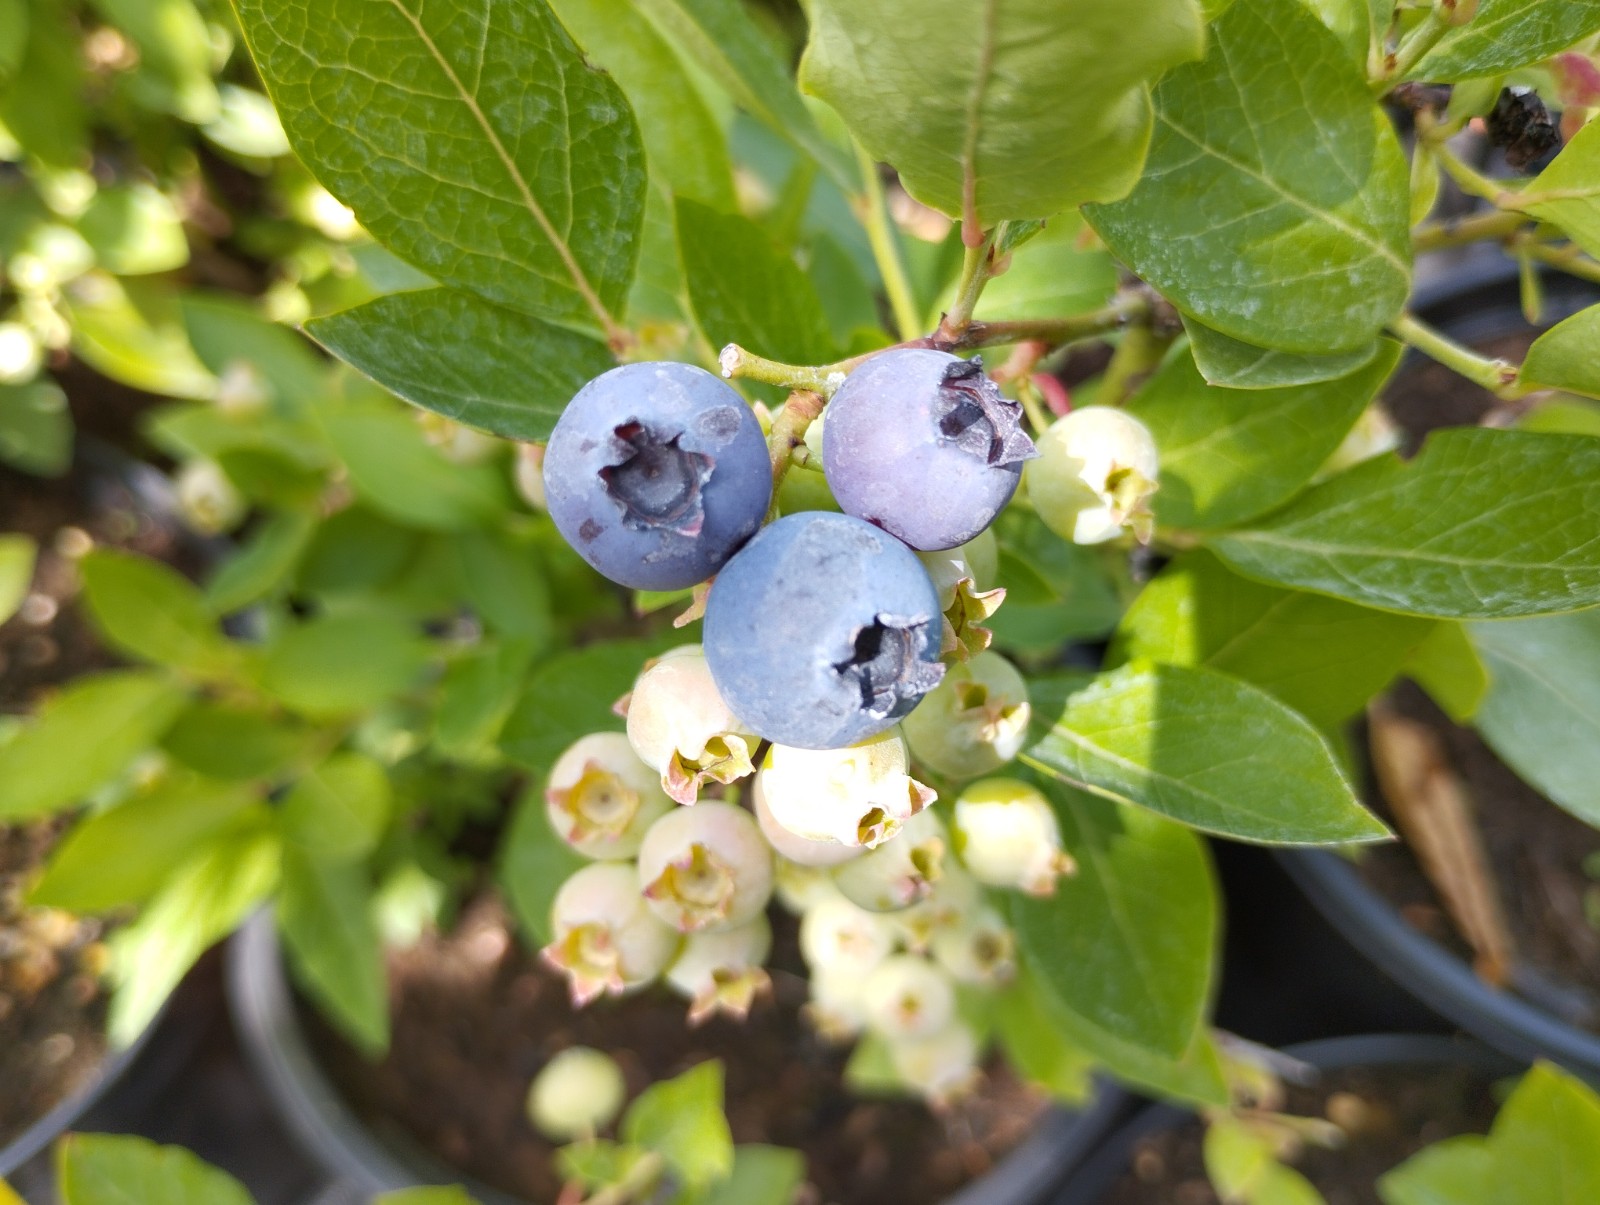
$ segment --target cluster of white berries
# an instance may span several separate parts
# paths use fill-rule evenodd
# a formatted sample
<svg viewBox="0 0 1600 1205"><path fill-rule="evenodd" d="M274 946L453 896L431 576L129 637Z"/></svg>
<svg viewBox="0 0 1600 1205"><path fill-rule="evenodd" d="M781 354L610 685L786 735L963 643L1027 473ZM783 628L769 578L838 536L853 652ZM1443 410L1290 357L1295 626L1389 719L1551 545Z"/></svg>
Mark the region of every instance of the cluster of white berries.
<svg viewBox="0 0 1600 1205"><path fill-rule="evenodd" d="M548 777L545 806L554 833L592 863L572 875L555 895L545 959L567 976L575 1005L661 980L689 1000L691 1023L721 1012L743 1017L770 980L763 966L772 945L766 906L773 895L800 918L800 945L811 974L810 1018L825 1036L844 1041L869 1033L883 1040L905 1085L936 1101L956 1095L976 1078L981 1043L957 1009L958 989L995 989L1016 970L1013 934L984 894L986 886L1047 895L1070 866L1049 801L1027 783L1001 778L980 779L1016 756L1030 717L1023 677L997 653L975 650L972 600L984 598L960 549L946 574L955 643L966 628L966 654L903 726L844 749L813 750L766 745L739 723L719 697L699 646L681 647L646 665L623 704L628 731L586 735L561 754ZM911 774L911 756L946 780L968 783L951 808L934 810L935 792Z"/></svg>

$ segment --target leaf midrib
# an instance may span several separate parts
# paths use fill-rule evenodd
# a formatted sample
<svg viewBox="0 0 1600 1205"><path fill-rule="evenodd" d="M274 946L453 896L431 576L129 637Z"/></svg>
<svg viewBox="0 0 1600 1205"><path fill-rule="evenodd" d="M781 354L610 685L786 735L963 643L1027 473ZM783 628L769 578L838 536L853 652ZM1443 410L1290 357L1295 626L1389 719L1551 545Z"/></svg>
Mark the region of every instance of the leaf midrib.
<svg viewBox="0 0 1600 1205"><path fill-rule="evenodd" d="M992 76L998 0L984 0L978 61L972 88L967 100L962 153L963 180L962 185L963 207L962 224L975 239L981 225L977 207L977 152L981 126L981 109L989 81Z"/></svg>

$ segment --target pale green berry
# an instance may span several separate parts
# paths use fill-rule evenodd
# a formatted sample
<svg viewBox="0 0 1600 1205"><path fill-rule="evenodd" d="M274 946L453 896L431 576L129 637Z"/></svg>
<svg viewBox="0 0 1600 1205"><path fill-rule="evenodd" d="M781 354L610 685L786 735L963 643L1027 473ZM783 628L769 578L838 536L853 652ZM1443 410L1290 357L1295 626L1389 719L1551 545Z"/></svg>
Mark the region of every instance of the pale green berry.
<svg viewBox="0 0 1600 1205"><path fill-rule="evenodd" d="M245 516L249 506L242 494L218 464L208 459L196 459L185 463L177 475L175 487L179 508L190 527L203 534L212 535L232 530Z"/></svg>
<svg viewBox="0 0 1600 1205"><path fill-rule="evenodd" d="M992 641L992 632L983 625L998 609L1006 595L1005 589L991 586L997 573L998 544L991 528L987 529L972 541L946 551L922 551L917 554L939 593L942 621L941 654L947 662L962 662L986 649Z"/></svg>
<svg viewBox="0 0 1600 1205"><path fill-rule="evenodd" d="M759 740L728 709L713 681L701 645L686 645L672 650L648 664L636 681L627 703L627 736L640 758L660 775L662 788L678 803L693 804L707 781L727 784L752 772L751 756Z"/></svg>
<svg viewBox="0 0 1600 1205"><path fill-rule="evenodd" d="M977 1036L968 1025L959 1020L954 1020L938 1031L924 1036L904 1038L889 1043L891 1057L897 1074L905 1085L937 1106L944 1106L972 1089L980 1079L979 1060L981 1049Z"/></svg>
<svg viewBox="0 0 1600 1205"><path fill-rule="evenodd" d="M615 1121L625 1101L626 1088L621 1069L611 1057L600 1051L580 1046L566 1049L555 1055L537 1075L527 1096L527 1112L530 1120L538 1130L553 1142L565 1142L594 1135Z"/></svg>
<svg viewBox="0 0 1600 1205"><path fill-rule="evenodd" d="M940 932L959 927L968 916L986 905L981 885L952 857L945 857L938 878L928 895L909 908L888 914L886 918L896 929L902 942L910 949L917 952L928 952L934 939Z"/></svg>
<svg viewBox="0 0 1600 1205"><path fill-rule="evenodd" d="M968 779L994 771L1013 759L1023 746L1032 714L1026 684L1020 673L998 653L983 652L964 664L951 666L940 683L901 724L913 757L938 773L953 779Z"/></svg>
<svg viewBox="0 0 1600 1205"><path fill-rule="evenodd" d="M897 729L893 729L843 749L812 750L774 744L770 747L758 776L763 798L772 820L792 834L813 841L831 841L848 846L873 847L893 837L908 819L925 808L936 798L932 791L910 777L906 747Z"/></svg>
<svg viewBox="0 0 1600 1205"><path fill-rule="evenodd" d="M758 774L753 783L752 798L752 809L763 834L778 854L790 862L812 867L831 867L853 859L863 852L862 847L845 845L833 840L814 840L795 835L776 821L767 803L763 777Z"/></svg>
<svg viewBox="0 0 1600 1205"><path fill-rule="evenodd" d="M943 825L931 811L924 811L909 819L895 838L871 850L859 858L836 868L833 873L834 884L845 897L864 909L875 912L891 912L910 907L931 894L943 870L948 843Z"/></svg>
<svg viewBox="0 0 1600 1205"><path fill-rule="evenodd" d="M822 901L842 897L833 882L828 868L804 865L780 856L775 858L775 896L785 909L794 915L801 916Z"/></svg>
<svg viewBox="0 0 1600 1205"><path fill-rule="evenodd" d="M837 1042L847 1041L861 1034L868 1025L866 978L853 972L814 967L808 978L810 998L803 1011L810 1024L827 1040Z"/></svg>
<svg viewBox="0 0 1600 1205"><path fill-rule="evenodd" d="M600 860L628 859L636 855L651 824L675 806L661 789L656 774L639 760L627 738L618 732L586 735L563 752L551 770L545 794L547 814L554 832L583 856Z"/></svg>
<svg viewBox="0 0 1600 1205"><path fill-rule="evenodd" d="M1041 519L1056 533L1079 544L1094 544L1113 539L1127 529L1141 540L1148 540L1153 524L1148 501L1157 488L1159 458L1154 438L1142 422L1121 409L1091 406L1077 409L1052 424L1038 441L1039 457L1024 468L1027 493Z"/></svg>
<svg viewBox="0 0 1600 1205"><path fill-rule="evenodd" d="M1075 868L1072 860L1063 849L1058 820L1048 800L1034 787L1011 778L993 778L974 783L965 788L956 802L952 822L955 851L976 878L989 886L1017 889L1035 896L1053 895L1057 878Z"/></svg>
<svg viewBox="0 0 1600 1205"><path fill-rule="evenodd" d="M897 939L897 932L884 916L863 909L841 896L823 900L806 911L801 919L799 938L802 955L812 970L842 971L863 975L872 970L893 952Z"/></svg>
<svg viewBox="0 0 1600 1205"><path fill-rule="evenodd" d="M899 954L884 960L866 978L864 988L867 1023L874 1031L891 1040L929 1036L943 1029L955 1017L956 996L950 977L938 965L923 957L911 954Z"/></svg>
<svg viewBox="0 0 1600 1205"><path fill-rule="evenodd" d="M695 1026L720 1011L741 1019L747 1016L757 994L770 986L770 979L763 965L771 949L772 937L770 925L765 915L758 913L750 922L728 930L688 934L681 953L664 975L668 985L691 1001L688 1019Z"/></svg>
<svg viewBox="0 0 1600 1205"><path fill-rule="evenodd" d="M567 975L574 1006L581 1006L605 994L618 995L651 982L672 962L681 944L680 936L653 913L640 894L634 866L623 862L600 862L585 866L568 878L557 892L551 908L551 928L555 939L541 952L544 959Z"/></svg>
<svg viewBox="0 0 1600 1205"><path fill-rule="evenodd" d="M774 855L750 814L731 804L708 800L693 807L677 807L657 820L645 835L638 858L638 886L655 915L682 932L711 931L733 928L747 923L764 909L773 891Z"/></svg>
<svg viewBox="0 0 1600 1205"><path fill-rule="evenodd" d="M43 361L43 350L33 332L20 322L0 322L0 384L21 384L31 381L40 371Z"/></svg>
<svg viewBox="0 0 1600 1205"><path fill-rule="evenodd" d="M1017 969L1015 936L1009 926L995 909L985 906L980 911L965 918L963 923L940 929L933 934L930 947L934 959L956 982L987 987L1001 986L1013 979Z"/></svg>

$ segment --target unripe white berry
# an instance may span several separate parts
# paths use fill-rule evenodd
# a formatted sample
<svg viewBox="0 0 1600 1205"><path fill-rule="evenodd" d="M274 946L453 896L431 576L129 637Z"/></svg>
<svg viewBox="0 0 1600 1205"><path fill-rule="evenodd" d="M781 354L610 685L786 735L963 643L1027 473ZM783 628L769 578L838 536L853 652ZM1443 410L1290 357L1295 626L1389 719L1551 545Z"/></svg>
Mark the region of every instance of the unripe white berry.
<svg viewBox="0 0 1600 1205"><path fill-rule="evenodd" d="M889 1044L895 1071L907 1087L919 1093L935 1106L945 1105L971 1089L980 1079L978 1063L981 1049L976 1035L969 1026L956 1019L937 1032L926 1036L902 1039Z"/></svg>
<svg viewBox="0 0 1600 1205"><path fill-rule="evenodd" d="M799 938L801 951L810 969L866 975L894 951L898 933L885 917L861 908L841 896L822 901L805 912L801 919Z"/></svg>
<svg viewBox="0 0 1600 1205"><path fill-rule="evenodd" d="M602 862L582 867L564 882L552 903L551 926L555 940L541 952L544 959L567 975L574 1006L582 1006L606 993L617 995L650 982L666 968L678 951L681 937L653 913L641 896L634 867L630 863Z"/></svg>
<svg viewBox="0 0 1600 1205"><path fill-rule="evenodd" d="M824 900L843 898L834 884L829 869L799 864L780 856L775 859L775 895L784 908L794 915L801 916Z"/></svg>
<svg viewBox="0 0 1600 1205"><path fill-rule="evenodd" d="M621 1070L613 1059L601 1051L580 1046L566 1049L555 1055L537 1075L528 1093L527 1110L530 1122L551 1141L562 1142L593 1136L616 1119L625 1100L626 1086Z"/></svg>
<svg viewBox="0 0 1600 1205"><path fill-rule="evenodd" d="M790 862L809 867L832 867L859 856L863 851L861 846L848 846L832 840L814 840L796 835L777 822L767 804L762 774L753 779L752 796L752 809L763 834L778 854Z"/></svg>
<svg viewBox="0 0 1600 1205"><path fill-rule="evenodd" d="M998 544L991 528L987 529L975 539L952 550L917 553L939 593L941 610L943 615L941 652L948 661L963 661L987 648L992 640L992 633L982 624L995 613L1005 598L1006 590L991 585L998 571Z"/></svg>
<svg viewBox="0 0 1600 1205"><path fill-rule="evenodd" d="M1057 818L1047 799L1037 789L1015 779L993 778L969 785L957 800L952 821L955 850L974 877L991 886L1017 889L1038 897L1054 894L1056 878L1076 868L1071 858L1064 852Z"/></svg>
<svg viewBox="0 0 1600 1205"><path fill-rule="evenodd" d="M896 928L902 942L914 952L927 952L937 934L961 926L966 918L986 906L982 887L953 857L947 857L929 895L909 908L888 914L885 918Z"/></svg>
<svg viewBox="0 0 1600 1205"><path fill-rule="evenodd" d="M826 1040L842 1042L855 1038L864 1031L868 1023L866 978L857 974L815 967L808 978L810 999L803 1011L808 1021Z"/></svg>
<svg viewBox="0 0 1600 1205"><path fill-rule="evenodd" d="M758 913L750 922L724 931L691 933L685 940L682 952L665 974L669 985L692 1002L687 1018L695 1026L720 1011L742 1019L747 1016L757 994L771 985L763 965L771 949L772 933L766 915Z"/></svg>
<svg viewBox="0 0 1600 1205"><path fill-rule="evenodd" d="M650 908L663 920L683 932L724 930L747 923L763 910L771 896L774 876L773 853L750 814L733 805L709 800L692 807L678 807L657 820L646 834L639 853L638 883Z"/></svg>
<svg viewBox="0 0 1600 1205"><path fill-rule="evenodd" d="M876 912L891 912L906 908L928 897L942 874L947 848L944 826L931 811L925 811L908 820L895 838L834 870L834 884L845 897L864 909Z"/></svg>
<svg viewBox="0 0 1600 1205"><path fill-rule="evenodd" d="M1052 424L1037 442L1039 457L1024 468L1027 493L1041 519L1056 533L1079 544L1095 544L1110 540L1126 529L1145 541L1153 528L1148 500L1157 488L1159 458L1154 438L1142 422L1121 409L1094 406L1079 408Z"/></svg>
<svg viewBox="0 0 1600 1205"><path fill-rule="evenodd" d="M545 795L547 814L554 832L583 856L600 860L626 859L635 856L651 823L675 807L660 788L656 774L639 760L623 733L596 733L581 738L562 753L551 770Z"/></svg>
<svg viewBox="0 0 1600 1205"><path fill-rule="evenodd" d="M242 494L218 464L211 460L197 459L185 463L177 475L175 486L178 504L189 526L203 534L212 535L232 530L244 517L249 506Z"/></svg>
<svg viewBox="0 0 1600 1205"><path fill-rule="evenodd" d="M813 841L834 841L847 846L873 847L893 837L904 823L936 798L931 790L909 777L906 747L896 728L874 737L843 749L808 750L772 744L758 775L764 800L773 821L795 835Z"/></svg>
<svg viewBox="0 0 1600 1205"><path fill-rule="evenodd" d="M43 362L43 351L32 331L20 322L0 322L0 384L22 384L30 381L38 374Z"/></svg>
<svg viewBox="0 0 1600 1205"><path fill-rule="evenodd" d="M647 665L637 679L627 703L627 736L640 758L660 775L662 788L678 803L693 804L707 780L727 784L752 772L751 754L759 741L728 709L714 683L700 645L686 645L672 650Z"/></svg>
<svg viewBox="0 0 1600 1205"><path fill-rule="evenodd" d="M1014 978L1017 968L1015 936L1009 926L995 909L985 906L977 913L964 919L964 923L940 929L933 934L930 945L933 957L946 972L959 983L988 987L1001 986Z"/></svg>
<svg viewBox="0 0 1600 1205"><path fill-rule="evenodd" d="M916 955L902 954L885 959L866 979L864 989L868 1024L873 1030L892 1040L929 1036L943 1029L955 1015L955 993L949 976L930 960Z"/></svg>
<svg viewBox="0 0 1600 1205"><path fill-rule="evenodd" d="M964 780L994 771L1014 758L1023 746L1031 716L1027 687L1020 673L998 653L983 651L966 663L950 666L943 679L903 721L903 733L914 757L944 776Z"/></svg>

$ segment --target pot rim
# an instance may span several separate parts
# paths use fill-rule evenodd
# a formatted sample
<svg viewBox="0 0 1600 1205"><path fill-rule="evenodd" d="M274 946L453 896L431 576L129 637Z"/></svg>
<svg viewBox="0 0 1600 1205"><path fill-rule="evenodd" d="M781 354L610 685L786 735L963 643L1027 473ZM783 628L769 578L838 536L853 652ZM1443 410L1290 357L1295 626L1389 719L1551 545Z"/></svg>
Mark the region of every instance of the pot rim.
<svg viewBox="0 0 1600 1205"><path fill-rule="evenodd" d="M265 1088L275 1110L292 1134L334 1179L368 1194L391 1191L423 1183L460 1184L486 1205L529 1205L524 1200L474 1182L407 1138L388 1141L357 1117L315 1059L297 1016L272 912L264 908L252 915L230 940L225 964L228 1001L248 1062ZM1051 1108L1034 1132L984 1175L961 1188L941 1205L1037 1205L1058 1187L1110 1129L1130 1098L1112 1082L1098 1078L1095 1100L1082 1111Z"/></svg>

